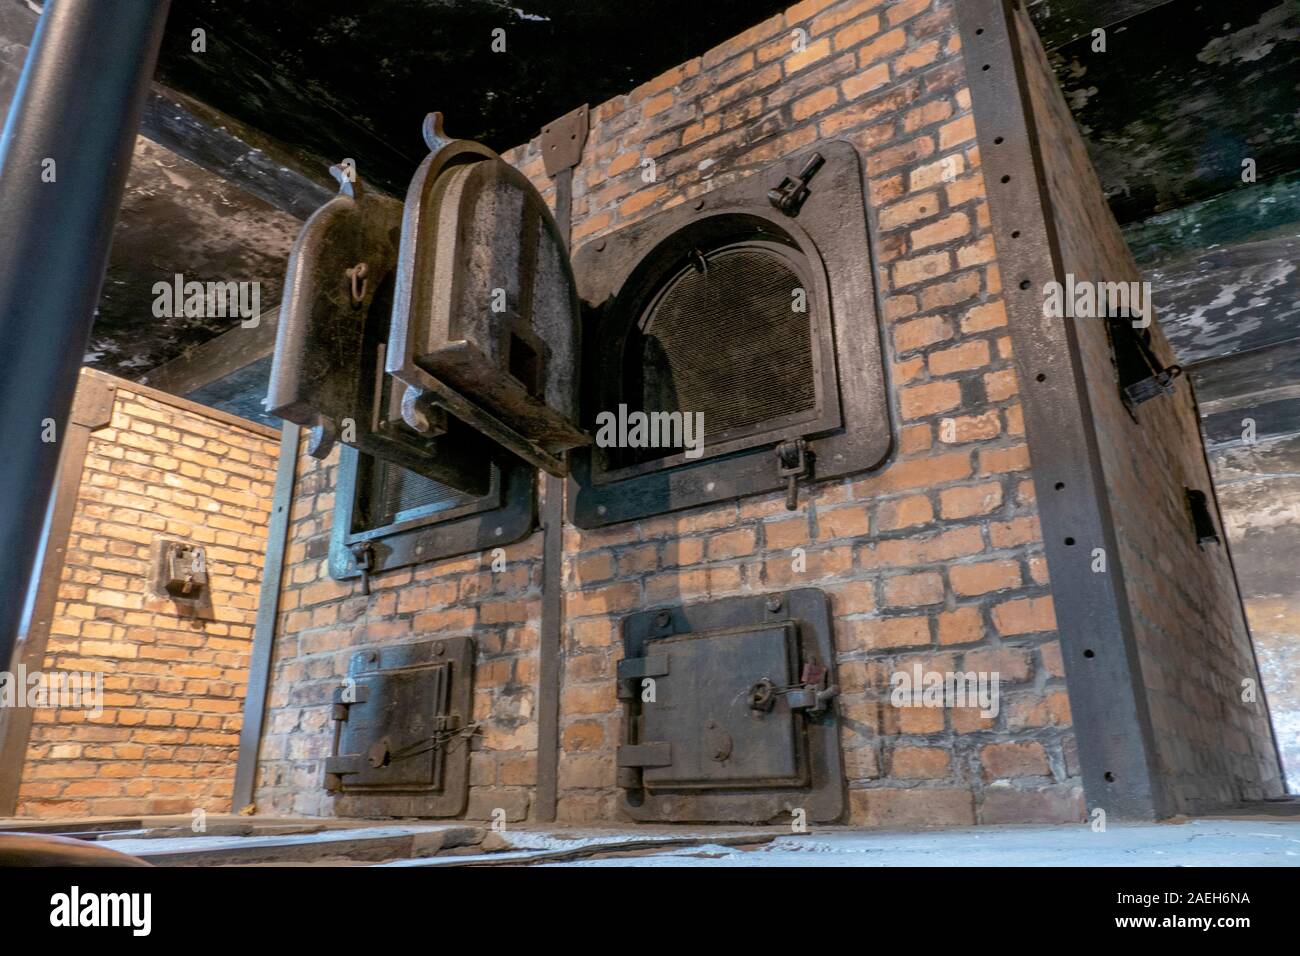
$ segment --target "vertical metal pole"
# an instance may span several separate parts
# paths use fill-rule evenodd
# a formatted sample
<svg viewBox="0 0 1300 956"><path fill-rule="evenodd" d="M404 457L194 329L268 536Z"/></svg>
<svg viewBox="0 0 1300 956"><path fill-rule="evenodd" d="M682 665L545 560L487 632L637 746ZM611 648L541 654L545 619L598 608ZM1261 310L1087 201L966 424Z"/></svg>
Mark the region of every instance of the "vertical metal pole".
<svg viewBox="0 0 1300 956"><path fill-rule="evenodd" d="M539 695L537 712L538 732L536 789L530 810L533 822L552 823L557 818L560 744L559 720L564 661L563 531L566 480L547 474L544 479L544 497L542 509L543 550L542 583L542 603L539 640ZM555 185L554 214L567 251L572 242L572 187L574 167L580 162L589 132L589 107L585 104L544 128L542 135L544 166Z"/></svg>
<svg viewBox="0 0 1300 956"><path fill-rule="evenodd" d="M246 695L232 798L232 813L239 813L255 800L257 760L264 725L279 611L283 575L295 486L301 430L297 424L285 422L282 427L278 466L270 517L258 607L249 666Z"/></svg>
<svg viewBox="0 0 1300 956"><path fill-rule="evenodd" d="M107 262L110 243L143 106L161 42L169 0L47 0L0 141L0 444L5 460L0 483L0 661L9 661L68 417Z"/></svg>

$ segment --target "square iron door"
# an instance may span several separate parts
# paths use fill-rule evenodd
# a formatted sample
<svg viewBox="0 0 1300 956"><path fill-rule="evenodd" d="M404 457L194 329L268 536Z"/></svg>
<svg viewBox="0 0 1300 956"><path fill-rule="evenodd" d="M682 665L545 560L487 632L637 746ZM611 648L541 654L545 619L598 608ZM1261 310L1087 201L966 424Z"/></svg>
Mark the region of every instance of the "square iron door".
<svg viewBox="0 0 1300 956"><path fill-rule="evenodd" d="M645 741L671 741L671 762L664 766L646 766L641 776L646 789L681 787L721 788L739 786L804 786L807 782L807 765L796 716L782 697L774 699L771 709L754 709L748 700L753 686L767 680L777 688L791 685L797 672L797 626L790 622L763 627L693 633L663 639L655 653L668 655L671 670L657 681L655 701L642 707L640 733Z"/></svg>
<svg viewBox="0 0 1300 956"><path fill-rule="evenodd" d="M663 822L776 822L802 810L810 822L831 822L843 815L844 791L833 666L834 656L828 597L817 588L787 591L634 613L623 620L624 659L618 664L618 694L623 706L623 733L616 760L625 811L635 820Z"/></svg>
<svg viewBox="0 0 1300 956"><path fill-rule="evenodd" d="M334 717L336 724L334 755L326 760L326 787L337 794L336 811L339 815L376 816L453 816L463 812L467 797L473 653L472 638L454 638L359 652L352 657L348 677L335 692Z"/></svg>

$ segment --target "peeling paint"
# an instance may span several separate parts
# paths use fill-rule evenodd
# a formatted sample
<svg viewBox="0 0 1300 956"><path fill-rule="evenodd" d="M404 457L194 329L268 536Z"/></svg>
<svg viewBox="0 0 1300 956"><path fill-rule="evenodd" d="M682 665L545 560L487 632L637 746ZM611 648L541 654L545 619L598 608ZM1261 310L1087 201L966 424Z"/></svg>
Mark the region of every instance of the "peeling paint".
<svg viewBox="0 0 1300 956"><path fill-rule="evenodd" d="M1268 56L1282 41L1300 39L1300 28L1289 25L1294 15L1289 3L1283 3L1266 12L1255 24L1211 41L1197 54L1197 59L1206 64L1226 64L1236 62L1254 62ZM1230 25L1224 24L1224 30L1228 29Z"/></svg>

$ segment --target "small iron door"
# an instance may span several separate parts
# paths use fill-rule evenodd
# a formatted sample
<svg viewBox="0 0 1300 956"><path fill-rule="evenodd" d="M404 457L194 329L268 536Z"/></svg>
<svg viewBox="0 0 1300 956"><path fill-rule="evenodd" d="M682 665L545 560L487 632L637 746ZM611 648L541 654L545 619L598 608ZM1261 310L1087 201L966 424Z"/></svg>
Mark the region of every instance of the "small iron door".
<svg viewBox="0 0 1300 956"><path fill-rule="evenodd" d="M644 741L671 741L670 764L643 768L642 779L646 789L670 787L802 786L807 784L807 762L797 717L782 694L771 695L770 702L754 702L754 687L786 688L793 683L797 668L797 627L789 622L774 626L682 635L661 641L655 653L668 655L669 671L656 681L656 699L642 708L640 731Z"/></svg>
<svg viewBox="0 0 1300 956"><path fill-rule="evenodd" d="M828 598L818 589L800 589L768 595L736 598L633 614L623 621L624 659L618 664L619 696L623 704L623 742L617 753L619 784L625 791L624 808L635 820L671 822L771 822L802 810L809 821L827 822L840 818L844 802Z"/></svg>
<svg viewBox="0 0 1300 956"><path fill-rule="evenodd" d="M453 816L463 812L466 798L471 706L473 643L468 637L435 641L360 652L353 656L348 677L335 692L334 715L336 726L334 755L326 760L326 787L339 795L336 810L341 815Z"/></svg>

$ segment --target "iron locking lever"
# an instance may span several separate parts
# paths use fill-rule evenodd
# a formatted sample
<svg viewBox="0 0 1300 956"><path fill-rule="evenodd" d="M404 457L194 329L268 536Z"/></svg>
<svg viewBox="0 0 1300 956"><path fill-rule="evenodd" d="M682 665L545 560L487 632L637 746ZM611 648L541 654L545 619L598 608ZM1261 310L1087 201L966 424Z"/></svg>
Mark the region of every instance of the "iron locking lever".
<svg viewBox="0 0 1300 956"><path fill-rule="evenodd" d="M792 217L797 216L802 206L810 194L809 184L811 180L825 163L824 157L819 153L813 153L796 178L784 177L779 185L768 192L767 196L772 205L783 213Z"/></svg>
<svg viewBox="0 0 1300 956"><path fill-rule="evenodd" d="M818 716L826 710L830 701L840 695L839 685L826 685L827 670L825 666L815 662L805 663L800 676L800 683L781 688L768 678L761 679L751 687L747 696L750 709L760 713L768 713L774 708L777 696L785 695L790 711L804 710L811 716Z"/></svg>
<svg viewBox="0 0 1300 956"><path fill-rule="evenodd" d="M786 509L792 511L798 508L798 495L797 482L800 477L810 476L812 468L811 456L806 439L801 439L785 442L777 446L778 470L779 477L785 478L787 483L787 492Z"/></svg>
<svg viewBox="0 0 1300 956"><path fill-rule="evenodd" d="M366 596L370 595L370 583L369 576L373 566L373 546L368 542L357 542L348 547L357 568L361 573L361 593Z"/></svg>

